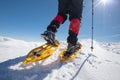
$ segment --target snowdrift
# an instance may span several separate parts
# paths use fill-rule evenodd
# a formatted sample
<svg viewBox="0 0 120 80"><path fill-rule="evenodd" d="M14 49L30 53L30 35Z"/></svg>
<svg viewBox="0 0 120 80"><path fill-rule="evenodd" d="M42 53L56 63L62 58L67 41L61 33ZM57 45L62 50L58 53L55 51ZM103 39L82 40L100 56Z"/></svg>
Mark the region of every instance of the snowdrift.
<svg viewBox="0 0 120 80"><path fill-rule="evenodd" d="M76 59L67 63L60 64L58 61L58 57L60 50L66 48L67 44L66 42L61 42L61 44L59 48L51 57L44 61L40 61L35 63L31 63L27 65L22 65L22 61L25 59L25 55L32 49L39 46L45 42L39 42L41 43L35 42L27 42L22 40L18 40L6 37L0 36L0 80L120 80L120 75L119 77L120 71L120 44L119 42L115 43L103 43L95 41L94 42L94 50L95 51L91 52L90 47L90 41L89 39L85 39L80 41L81 42L83 46L82 50L79 55Z"/></svg>

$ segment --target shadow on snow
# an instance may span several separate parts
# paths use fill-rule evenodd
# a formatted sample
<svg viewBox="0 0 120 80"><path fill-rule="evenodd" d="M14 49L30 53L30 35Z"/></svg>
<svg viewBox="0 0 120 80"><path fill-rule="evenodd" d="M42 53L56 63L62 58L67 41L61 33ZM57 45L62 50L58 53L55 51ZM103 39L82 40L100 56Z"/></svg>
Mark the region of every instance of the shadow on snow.
<svg viewBox="0 0 120 80"><path fill-rule="evenodd" d="M57 59L56 61L49 63L51 64L43 65L41 64L43 63L37 63L39 62L35 63L35 64L32 68L28 69L25 68L25 66L20 66L22 65L18 66L24 68L20 70L14 69L10 69L10 67L20 63L25 59L25 56L21 57L20 57L13 59L0 63L0 79L3 80L9 80L7 79L12 80L43 80L48 74L52 72L53 69L59 69L61 66L60 62L59 64ZM34 65L32 63L29 65Z"/></svg>

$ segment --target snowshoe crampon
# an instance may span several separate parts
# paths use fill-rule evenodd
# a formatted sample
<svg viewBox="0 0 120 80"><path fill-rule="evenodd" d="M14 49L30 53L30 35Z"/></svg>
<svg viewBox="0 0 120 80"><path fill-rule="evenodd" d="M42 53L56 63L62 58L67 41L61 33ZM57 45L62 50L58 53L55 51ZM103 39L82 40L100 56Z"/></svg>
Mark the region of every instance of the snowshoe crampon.
<svg viewBox="0 0 120 80"><path fill-rule="evenodd" d="M68 62L76 58L81 50L82 46L81 47L78 51L74 52L71 56L68 57L63 55L66 53L67 49L64 49L60 52L59 57L59 61L60 63L67 62Z"/></svg>
<svg viewBox="0 0 120 80"><path fill-rule="evenodd" d="M42 45L41 46L34 49L30 51L26 57L26 58L23 62L24 65L30 62L35 62L46 59L47 58L51 56L54 51L57 51L55 50L59 47L60 43L57 41L56 43L58 44L56 45L55 46L49 43L46 43Z"/></svg>

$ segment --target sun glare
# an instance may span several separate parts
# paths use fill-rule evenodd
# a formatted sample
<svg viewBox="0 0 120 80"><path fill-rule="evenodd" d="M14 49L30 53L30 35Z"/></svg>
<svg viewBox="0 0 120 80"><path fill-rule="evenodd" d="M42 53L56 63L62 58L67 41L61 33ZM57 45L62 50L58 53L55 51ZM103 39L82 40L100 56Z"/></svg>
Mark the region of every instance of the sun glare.
<svg viewBox="0 0 120 80"><path fill-rule="evenodd" d="M106 4L108 0L101 0L101 2L105 5Z"/></svg>

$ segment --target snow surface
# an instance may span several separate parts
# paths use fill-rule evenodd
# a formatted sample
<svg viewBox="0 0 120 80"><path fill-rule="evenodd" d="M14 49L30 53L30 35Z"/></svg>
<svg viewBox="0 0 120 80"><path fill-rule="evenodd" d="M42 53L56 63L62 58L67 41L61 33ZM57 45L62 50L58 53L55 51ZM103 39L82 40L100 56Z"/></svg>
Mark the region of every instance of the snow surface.
<svg viewBox="0 0 120 80"><path fill-rule="evenodd" d="M120 42L112 43L103 43L95 41L94 42L94 50L95 51L91 52L90 45L90 39L85 39L80 41L83 46L83 47L78 57L75 59L67 63L60 64L58 61L58 57L59 53L62 49L66 48L67 44L66 42L61 42L61 44L57 51L55 51L53 55L46 60L44 61L40 61L35 63L31 63L27 65L22 65L22 61L25 59L25 55L32 49L39 46L45 42L29 42L21 40L18 40L6 37L0 36L0 80L120 80Z"/></svg>

